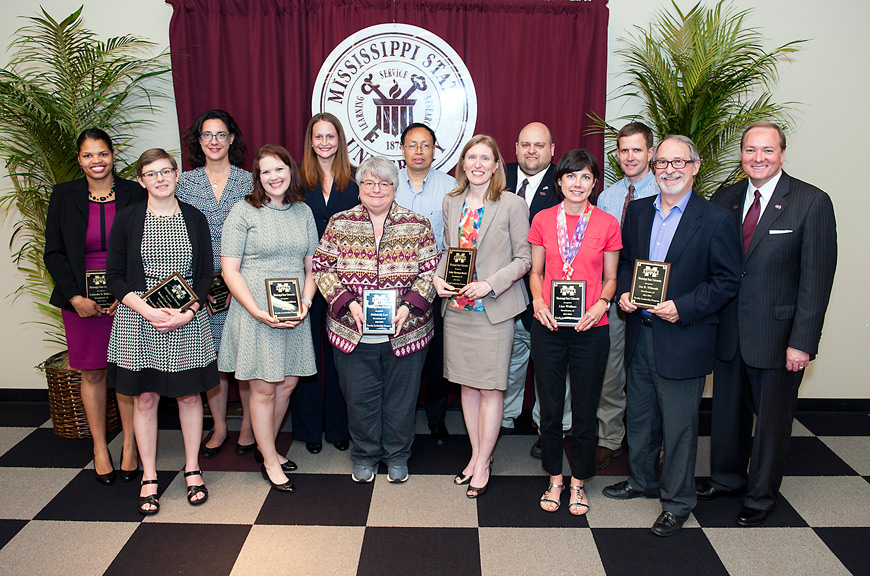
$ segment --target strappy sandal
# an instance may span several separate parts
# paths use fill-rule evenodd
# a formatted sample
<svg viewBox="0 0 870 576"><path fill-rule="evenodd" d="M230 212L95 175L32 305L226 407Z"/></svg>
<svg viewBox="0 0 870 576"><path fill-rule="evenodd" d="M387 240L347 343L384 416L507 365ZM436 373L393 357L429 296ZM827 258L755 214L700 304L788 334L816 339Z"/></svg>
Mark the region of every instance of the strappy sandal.
<svg viewBox="0 0 870 576"><path fill-rule="evenodd" d="M160 506L157 493L146 496L140 496L138 502L138 510L141 515L145 516L149 516L157 514ZM141 487L152 484L158 484L158 480L154 479L152 480L143 480L139 483ZM146 505L154 506L154 508L145 508Z"/></svg>
<svg viewBox="0 0 870 576"><path fill-rule="evenodd" d="M560 489L559 498L561 498L561 492L564 488L564 484L558 484L550 483L547 490L545 491L540 500L541 509L547 512L556 512L560 507L560 500L554 500L549 498L552 489L556 488ZM544 506L545 502L547 504L555 504L555 508L551 509L545 508Z"/></svg>
<svg viewBox="0 0 870 576"><path fill-rule="evenodd" d="M571 501L568 507L569 513L576 516L581 516L586 514L590 508L587 497L587 503L582 503L582 496L585 496L584 486L569 486L569 491L573 493L570 498ZM585 510L574 512L579 508L585 508Z"/></svg>
<svg viewBox="0 0 870 576"><path fill-rule="evenodd" d="M187 501L193 506L197 506L206 502L208 498L208 491L203 483L199 485L187 485ZM198 475L202 476L202 470L194 470L196 471L185 472L184 475L185 478L192 476ZM194 498L202 493L203 498L196 499Z"/></svg>

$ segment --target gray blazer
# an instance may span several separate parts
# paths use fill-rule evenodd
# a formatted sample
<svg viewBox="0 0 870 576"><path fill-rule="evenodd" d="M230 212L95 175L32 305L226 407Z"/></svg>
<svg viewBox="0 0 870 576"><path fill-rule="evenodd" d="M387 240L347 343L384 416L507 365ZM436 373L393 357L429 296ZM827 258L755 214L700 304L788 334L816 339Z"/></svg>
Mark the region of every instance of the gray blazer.
<svg viewBox="0 0 870 576"><path fill-rule="evenodd" d="M475 270L480 281L488 281L492 288L492 293L483 299L485 311L490 322L494 324L513 318L527 308L529 298L523 283L518 281L531 269L531 250L528 242L529 226L529 209L524 200L513 194L503 193L498 202L487 201L478 235ZM456 196L446 195L442 203L444 218L444 253L435 274L443 278L446 265L447 248L459 246L459 220L468 189ZM442 303L442 316L446 311L448 300L444 299Z"/></svg>

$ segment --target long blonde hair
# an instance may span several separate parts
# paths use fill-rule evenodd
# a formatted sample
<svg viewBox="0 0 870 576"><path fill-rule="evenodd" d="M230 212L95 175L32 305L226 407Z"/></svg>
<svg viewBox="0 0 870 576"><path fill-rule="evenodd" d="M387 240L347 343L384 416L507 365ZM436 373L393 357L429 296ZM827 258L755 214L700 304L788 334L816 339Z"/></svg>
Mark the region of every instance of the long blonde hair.
<svg viewBox="0 0 870 576"><path fill-rule="evenodd" d="M465 157L469 149L474 146L481 143L487 145L492 151L494 159L498 164L497 169L490 180L485 199L489 201L498 201L502 193L506 187L506 177L499 149L495 140L491 136L480 134L474 136L467 142L463 148L455 169L455 173L458 185L458 188L449 193L452 196L456 196L464 192L469 187L469 182L463 168Z"/></svg>

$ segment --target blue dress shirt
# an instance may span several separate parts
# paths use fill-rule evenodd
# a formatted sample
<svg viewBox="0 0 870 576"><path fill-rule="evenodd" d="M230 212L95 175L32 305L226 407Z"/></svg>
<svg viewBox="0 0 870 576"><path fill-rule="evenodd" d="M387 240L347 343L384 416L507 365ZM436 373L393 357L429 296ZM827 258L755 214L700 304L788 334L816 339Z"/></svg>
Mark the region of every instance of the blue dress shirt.
<svg viewBox="0 0 870 576"><path fill-rule="evenodd" d="M443 251L443 221L442 204L444 196L458 187L456 180L451 176L434 168L430 169L419 191L414 190L410 182L406 168L401 168L399 172L399 185L396 191L395 200L399 206L413 211L427 218L433 230L438 249Z"/></svg>

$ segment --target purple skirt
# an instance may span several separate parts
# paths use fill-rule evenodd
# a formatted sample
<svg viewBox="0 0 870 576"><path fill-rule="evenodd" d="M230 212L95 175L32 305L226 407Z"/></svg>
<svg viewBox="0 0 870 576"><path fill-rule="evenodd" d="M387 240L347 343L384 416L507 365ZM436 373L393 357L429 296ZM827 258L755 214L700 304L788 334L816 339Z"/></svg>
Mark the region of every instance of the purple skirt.
<svg viewBox="0 0 870 576"><path fill-rule="evenodd" d="M80 318L77 313L61 309L69 354L70 367L74 369L105 369L107 365L107 353L113 318L105 313L101 317Z"/></svg>

